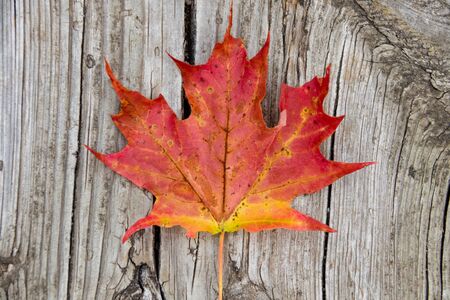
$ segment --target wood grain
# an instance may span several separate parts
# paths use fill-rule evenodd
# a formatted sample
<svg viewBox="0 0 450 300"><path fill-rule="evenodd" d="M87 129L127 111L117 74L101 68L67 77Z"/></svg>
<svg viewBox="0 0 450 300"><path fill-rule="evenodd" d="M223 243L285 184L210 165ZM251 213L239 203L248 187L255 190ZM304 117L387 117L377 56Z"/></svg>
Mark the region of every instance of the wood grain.
<svg viewBox="0 0 450 300"><path fill-rule="evenodd" d="M213 299L217 298L216 257L218 237L200 233L196 239L187 239L182 229L151 228L137 234L123 246L119 241L125 229L151 209L153 197L107 169L84 149L83 143L103 152L114 152L124 146L124 140L109 118L118 111L118 101L105 75L103 59L108 59L117 75L125 85L149 97L163 94L179 117L186 117L190 110L183 99L180 74L165 52L195 64L205 63L216 41L221 41L225 30L230 1L204 0L18 1L1 1L1 29L0 202L0 299ZM269 71L266 99L262 105L267 123L272 127L278 120L278 96L281 83L297 85L323 73L328 64L332 65L330 92L325 104L327 113L347 116L336 134L323 145L322 151L330 158L343 161L377 161L376 165L346 177L318 193L297 198L294 207L338 229L336 234L304 233L276 230L252 234L241 232L226 235L224 295L229 299L450 299L450 217L448 212L450 183L450 54L447 47L450 40L449 4L442 1L391 1L235 0L232 33L243 38L251 57L258 51L270 31Z"/></svg>
<svg viewBox="0 0 450 300"><path fill-rule="evenodd" d="M65 1L22 1L18 2L2 1L1 7L2 21L1 83L2 89L1 112L1 187L0 256L2 293L5 297L13 299L40 298L66 298L68 291L72 221L78 142L80 101L81 55L83 12L82 5Z"/></svg>

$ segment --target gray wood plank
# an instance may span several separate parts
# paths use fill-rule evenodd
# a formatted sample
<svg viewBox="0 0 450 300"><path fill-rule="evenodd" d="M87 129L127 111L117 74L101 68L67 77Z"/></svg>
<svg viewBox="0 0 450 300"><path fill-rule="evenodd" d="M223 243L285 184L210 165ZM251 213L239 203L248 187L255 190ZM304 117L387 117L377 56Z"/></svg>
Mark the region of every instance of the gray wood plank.
<svg viewBox="0 0 450 300"><path fill-rule="evenodd" d="M384 11L375 19L367 18L366 12L360 10L366 4L357 4L348 9L347 21L353 33L349 43L343 47L342 82L339 87L338 114L355 115L357 119L347 117L336 137L334 152L335 158L365 160L372 158L379 163L362 175L350 177L347 186L343 180L332 187L331 224L341 231L330 238L327 266L327 295L331 298L403 298L414 299L428 297L434 298L448 297L448 287L443 286L445 275L440 268L449 264L442 258L446 250L443 243L443 226L448 218L448 199L449 159L448 96L437 88L427 70L407 51L421 43L408 40L406 47L392 41L389 37L396 34L398 24L402 24L404 33L416 29L404 25L406 20L394 19L394 12L387 6L370 7L371 12ZM356 143L347 136L356 130L360 137ZM423 43L434 44L433 37L423 36ZM385 23L381 28L376 19ZM440 57L444 64L447 54ZM449 89L441 82L440 88ZM424 59L432 61L429 56ZM440 51L436 45L436 53Z"/></svg>
<svg viewBox="0 0 450 300"><path fill-rule="evenodd" d="M69 278L70 240L75 172L78 147L80 80L82 6L78 3L70 4L66 1L10 1L2 1L1 7L2 21L1 80L2 94L0 123L1 187L0 200L1 212L0 227L1 287L3 296L12 299L41 298L60 299L66 297Z"/></svg>
<svg viewBox="0 0 450 300"><path fill-rule="evenodd" d="M107 3L89 1L86 6L83 55L85 63L83 67L83 89L81 141L99 151L109 153L120 150L126 143L110 119L110 115L118 112L119 102L111 87L104 70L103 57L107 58L118 77L127 87L138 90L148 97L155 97L161 92L165 95L173 109L179 112L181 107L181 80L175 66L164 52L167 51L176 56L183 55L182 43L184 36L184 1L163 2L159 1L111 1ZM153 202L152 197L108 169L84 149L80 154L79 171L77 175L77 203L75 211L72 278L70 293L75 299L101 299L114 297L125 299L131 295L144 295L149 292L134 284L143 279L146 271L154 274L158 271L155 256L159 255L154 249L155 239L150 228L145 235L136 235L131 241L122 246L121 238L127 228L148 213ZM159 286L157 278L155 284Z"/></svg>

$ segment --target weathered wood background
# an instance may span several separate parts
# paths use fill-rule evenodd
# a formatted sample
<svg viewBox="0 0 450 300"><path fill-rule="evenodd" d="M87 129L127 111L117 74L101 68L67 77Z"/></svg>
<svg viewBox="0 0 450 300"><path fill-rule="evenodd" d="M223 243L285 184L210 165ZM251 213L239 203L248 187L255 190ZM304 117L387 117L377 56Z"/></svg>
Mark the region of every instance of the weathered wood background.
<svg viewBox="0 0 450 300"><path fill-rule="evenodd" d="M120 239L126 228L151 208L153 198L106 168L81 146L86 143L103 152L118 151L125 143L110 119L110 115L118 110L118 102L105 75L103 58L107 56L123 83L151 98L162 92L180 117L187 114L187 107L183 105L180 74L165 52L192 63L205 62L215 42L222 40L230 1L146 0L27 0L1 0L0 216L0 299L216 299L216 238L202 233L195 239L187 239L181 229L149 229L122 246ZM450 216L449 212L450 128L450 3L445 0L311 1L307 0L234 1L233 33L243 38L252 56L271 32L268 91L264 109L269 125L277 121L277 97L281 82L297 85L323 73L327 64L332 63L332 83L326 106L329 113L347 116L335 135L322 149L332 159L347 161L378 161L376 165L350 175L317 194L296 200L295 207L339 229L337 234L305 233L277 230L253 234L239 232L228 236L226 242L225 299L450 299Z"/></svg>

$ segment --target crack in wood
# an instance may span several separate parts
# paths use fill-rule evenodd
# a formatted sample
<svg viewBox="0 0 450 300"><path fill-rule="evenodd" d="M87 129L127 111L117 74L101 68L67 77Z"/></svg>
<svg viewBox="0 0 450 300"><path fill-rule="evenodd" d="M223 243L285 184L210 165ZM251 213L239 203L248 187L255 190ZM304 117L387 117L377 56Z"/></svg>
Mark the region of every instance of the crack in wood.
<svg viewBox="0 0 450 300"><path fill-rule="evenodd" d="M439 51L437 45L431 47L427 44L436 44L429 40L425 41L421 41L421 39L415 36L408 37L415 42L405 43L404 38L400 37L399 34L405 34L405 29L392 28L394 23L401 28L402 28L401 21L395 16L390 16L389 7L378 3L368 4L374 6L374 7L365 8L358 0L353 0L355 10L368 22L370 26L382 36L384 37L387 43L397 49L408 62L422 70L428 77L429 82L433 89L442 92L447 92L450 87L448 86L449 82L439 83L434 77L438 74L442 76L449 73L450 71L448 64L442 63L445 59L437 54ZM371 10L375 13L378 9L382 10L385 14L379 19L387 23L387 27L382 30L382 25L378 24L376 17L371 16ZM422 59L423 54L416 53L417 48L428 48L433 50L427 52L428 59ZM386 32L393 34L395 38L390 37ZM441 52L442 56L446 56L446 52ZM408 33L413 36L412 32ZM375 6L380 6L379 8Z"/></svg>
<svg viewBox="0 0 450 300"><path fill-rule="evenodd" d="M440 255L440 262L439 266L440 276L440 282L441 296L443 300L445 296L444 292L444 267L445 261L444 257L445 241L445 240L447 232L446 226L447 228L447 220L449 217L449 213L450 193L450 180L448 183L445 199L445 203L443 215L441 244Z"/></svg>
<svg viewBox="0 0 450 300"><path fill-rule="evenodd" d="M156 273L152 272L151 268L146 264L145 263L135 266L133 277L128 286L124 289L113 295L113 300L142 299L165 300L164 294L161 291L161 287L158 281Z"/></svg>
<svg viewBox="0 0 450 300"><path fill-rule="evenodd" d="M184 31L184 58L187 63L191 64L195 63L196 34L196 1L192 0L186 0L184 7L184 20L185 24ZM186 119L190 116L191 110L190 104L182 87L182 119Z"/></svg>
<svg viewBox="0 0 450 300"><path fill-rule="evenodd" d="M198 232L197 234L197 238L193 239L189 239L189 254L194 256L194 263L192 276L191 283L191 295L193 292L194 288L194 284L197 268L198 259L200 240ZM190 245L191 240L194 240L195 244L195 248L191 248Z"/></svg>
<svg viewBox="0 0 450 300"><path fill-rule="evenodd" d="M324 232L324 238L322 264L322 275L321 279L322 289L322 299L325 300L327 299L326 292L326 282L327 258L328 250L329 232ZM336 82L336 97L333 108L332 116L336 117L339 100L340 87L340 83L342 75L343 61L346 44L344 41L341 53ZM327 189L327 196L326 217L325 224L330 226L330 213L331 207L332 191L333 185L330 185ZM330 143L330 149L329 147L330 155L330 160L334 160L335 133L331 136Z"/></svg>
<svg viewBox="0 0 450 300"><path fill-rule="evenodd" d="M77 185L79 173L80 154L81 142L81 131L79 127L78 131L77 142L77 147L75 159L74 176L74 182L72 194L71 226L70 232L69 247L68 275L67 290L67 299L71 299L71 291L73 283L72 276L73 271L74 273L74 254L76 245L75 244L75 214L77 207L77 191L78 187ZM87 7L83 2L83 20L81 28L81 39L80 52L80 75L79 79L80 81L79 100L78 98L79 106L78 125L80 128L82 123L83 101L83 78L84 52L85 33L86 19Z"/></svg>

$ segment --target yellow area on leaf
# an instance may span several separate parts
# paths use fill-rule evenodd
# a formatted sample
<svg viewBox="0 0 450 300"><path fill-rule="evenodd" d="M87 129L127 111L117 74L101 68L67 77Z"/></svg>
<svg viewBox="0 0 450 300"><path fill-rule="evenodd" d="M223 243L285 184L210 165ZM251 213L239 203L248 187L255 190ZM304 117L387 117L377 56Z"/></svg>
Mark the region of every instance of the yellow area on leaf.
<svg viewBox="0 0 450 300"><path fill-rule="evenodd" d="M243 200L232 215L223 224L224 231L229 232L233 232L242 229L246 229L249 231L257 231L277 227L291 228L302 226L302 222L291 216L292 210L289 203L285 201L269 200L258 203L250 203L246 200Z"/></svg>
<svg viewBox="0 0 450 300"><path fill-rule="evenodd" d="M215 234L219 233L222 231L220 228L218 223L211 218L209 220L205 218L194 217L188 216L183 216L175 215L177 216L160 215L162 216L155 215L158 219L158 225L164 227L171 227L179 225L185 228L189 228L190 232L195 233L201 231L210 232L208 233Z"/></svg>

